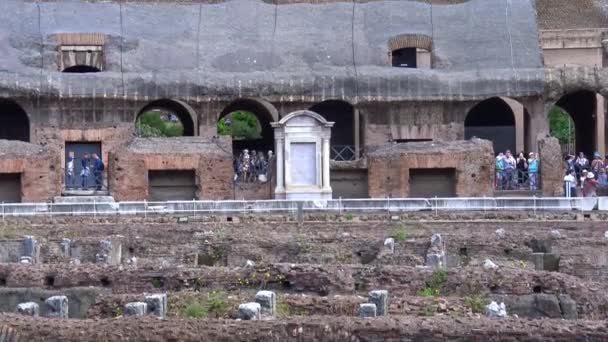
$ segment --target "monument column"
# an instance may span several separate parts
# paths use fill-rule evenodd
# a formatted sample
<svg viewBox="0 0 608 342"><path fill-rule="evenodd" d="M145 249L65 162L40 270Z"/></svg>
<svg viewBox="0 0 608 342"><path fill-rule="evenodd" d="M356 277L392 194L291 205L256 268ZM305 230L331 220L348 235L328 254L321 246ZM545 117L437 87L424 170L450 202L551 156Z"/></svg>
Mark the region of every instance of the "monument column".
<svg viewBox="0 0 608 342"><path fill-rule="evenodd" d="M284 149L283 142L284 138L282 137L276 137L276 175L277 175L275 192L282 192L285 190L284 187Z"/></svg>
<svg viewBox="0 0 608 342"><path fill-rule="evenodd" d="M596 94L597 101L596 106L596 140L595 138L596 144L596 151L598 151L603 158L606 152L605 146L606 148L605 141L605 103L604 98L601 94Z"/></svg>
<svg viewBox="0 0 608 342"><path fill-rule="evenodd" d="M322 140L322 150L323 162L322 169L323 167L322 176L323 174L322 181L322 185L324 190L330 190L330 139L325 137Z"/></svg>

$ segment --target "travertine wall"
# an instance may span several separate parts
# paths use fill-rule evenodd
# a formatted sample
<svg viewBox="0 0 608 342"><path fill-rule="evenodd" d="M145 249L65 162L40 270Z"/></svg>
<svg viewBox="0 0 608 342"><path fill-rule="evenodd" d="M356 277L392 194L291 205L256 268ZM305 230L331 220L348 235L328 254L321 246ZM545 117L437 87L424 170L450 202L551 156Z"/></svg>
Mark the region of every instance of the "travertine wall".
<svg viewBox="0 0 608 342"><path fill-rule="evenodd" d="M456 172L456 195L460 197L471 196L493 196L494 164L494 154L491 142L484 140L476 139L471 141L435 142L428 142L386 145L368 155L368 174L369 194L371 198L394 197L404 198L409 196L409 170L417 168L431 169L436 168L454 168Z"/></svg>
<svg viewBox="0 0 608 342"><path fill-rule="evenodd" d="M0 140L0 173L21 173L21 202L41 202L48 201L61 194L61 181L62 177L60 165L61 161L59 152L54 149L18 141L12 141Z"/></svg>
<svg viewBox="0 0 608 342"><path fill-rule="evenodd" d="M136 139L125 147L114 150L109 155L109 185L111 193L117 201L141 200L148 199L149 194L148 179L148 170L195 170L197 189L197 198L209 200L227 200L233 198L232 180L233 174L232 153L229 140L223 139L216 141L206 141L198 137Z"/></svg>

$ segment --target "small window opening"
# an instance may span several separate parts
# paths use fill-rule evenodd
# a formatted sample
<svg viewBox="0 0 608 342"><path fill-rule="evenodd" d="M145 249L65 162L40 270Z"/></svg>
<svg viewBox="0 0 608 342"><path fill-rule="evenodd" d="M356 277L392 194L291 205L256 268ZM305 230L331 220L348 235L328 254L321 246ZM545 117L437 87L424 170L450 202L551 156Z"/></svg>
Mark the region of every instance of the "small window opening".
<svg viewBox="0 0 608 342"><path fill-rule="evenodd" d="M51 287L54 286L55 281L55 277L53 275L49 275L45 277L45 286Z"/></svg>
<svg viewBox="0 0 608 342"><path fill-rule="evenodd" d="M407 68L417 68L417 62L416 58L417 54L417 48L402 48L392 52L392 66L396 67Z"/></svg>
<svg viewBox="0 0 608 342"><path fill-rule="evenodd" d="M93 73L102 71L97 68L91 66L83 65L78 65L70 67L69 67L63 70L64 73Z"/></svg>

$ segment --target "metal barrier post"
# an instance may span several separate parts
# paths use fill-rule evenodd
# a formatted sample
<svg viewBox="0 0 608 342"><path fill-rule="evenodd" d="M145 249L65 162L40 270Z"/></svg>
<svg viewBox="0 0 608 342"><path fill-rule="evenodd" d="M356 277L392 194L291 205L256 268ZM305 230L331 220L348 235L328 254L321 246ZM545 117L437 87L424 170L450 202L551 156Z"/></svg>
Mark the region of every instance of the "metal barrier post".
<svg viewBox="0 0 608 342"><path fill-rule="evenodd" d="M435 198L435 216L438 216L438 200L436 195Z"/></svg>
<svg viewBox="0 0 608 342"><path fill-rule="evenodd" d="M96 218L96 200L94 200L93 204L94 218Z"/></svg>
<svg viewBox="0 0 608 342"><path fill-rule="evenodd" d="M192 203L192 207L193 205L192 210L193 216L195 219L196 215L195 200L193 197Z"/></svg>
<svg viewBox="0 0 608 342"><path fill-rule="evenodd" d="M386 201L387 209L387 214L391 215L390 214L390 197L387 197L387 203Z"/></svg>
<svg viewBox="0 0 608 342"><path fill-rule="evenodd" d="M4 223L5 219L5 209L4 202L2 202L2 220Z"/></svg>
<svg viewBox="0 0 608 342"><path fill-rule="evenodd" d="M534 215L536 215L536 195L533 195L533 200L534 206L533 204L534 208Z"/></svg>
<svg viewBox="0 0 608 342"><path fill-rule="evenodd" d="M339 206L339 214L341 217L342 213L342 199L340 195L338 204Z"/></svg>
<svg viewBox="0 0 608 342"><path fill-rule="evenodd" d="M147 200L144 199L144 218L147 219Z"/></svg>

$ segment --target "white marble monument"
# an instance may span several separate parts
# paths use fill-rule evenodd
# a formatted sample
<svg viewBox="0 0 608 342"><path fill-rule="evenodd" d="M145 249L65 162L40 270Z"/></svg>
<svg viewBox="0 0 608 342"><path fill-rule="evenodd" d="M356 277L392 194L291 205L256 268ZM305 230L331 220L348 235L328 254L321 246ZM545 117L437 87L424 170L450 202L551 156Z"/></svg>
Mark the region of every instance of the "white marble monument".
<svg viewBox="0 0 608 342"><path fill-rule="evenodd" d="M275 192L275 199L332 199L332 190L330 184L330 145L331 129L335 122L329 122L320 115L309 110L303 110L290 113L278 122L273 122L276 146L277 176Z"/></svg>

